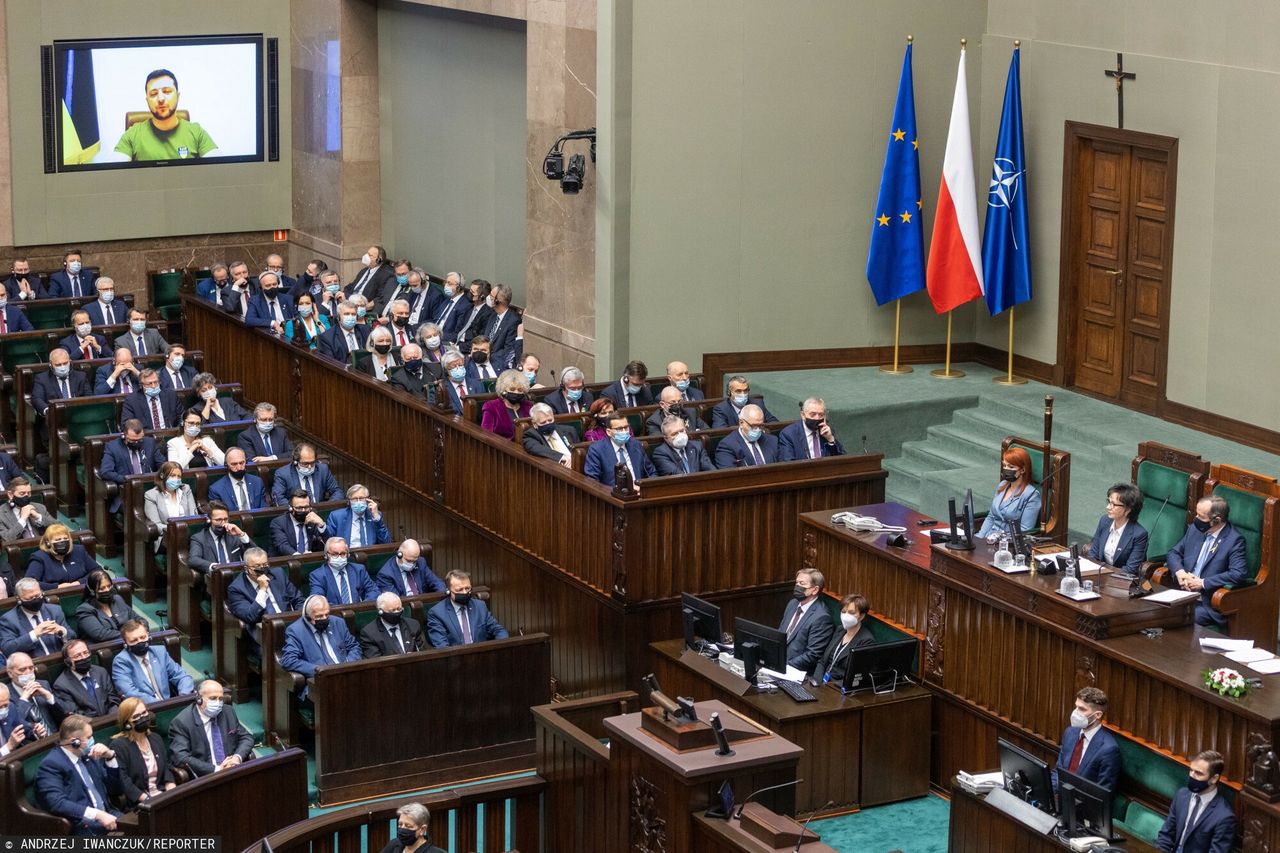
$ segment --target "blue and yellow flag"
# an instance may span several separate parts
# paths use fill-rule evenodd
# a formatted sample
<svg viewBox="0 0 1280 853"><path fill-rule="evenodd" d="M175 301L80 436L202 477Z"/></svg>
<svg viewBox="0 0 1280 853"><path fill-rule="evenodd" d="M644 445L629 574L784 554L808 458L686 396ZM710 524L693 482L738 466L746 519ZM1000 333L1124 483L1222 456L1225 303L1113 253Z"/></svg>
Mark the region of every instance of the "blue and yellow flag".
<svg viewBox="0 0 1280 853"><path fill-rule="evenodd" d="M1031 284L1025 149L1020 94L1020 50L1015 47L1008 74L1001 121L990 182L983 241L983 271L986 284L985 297L992 316L1031 299Z"/></svg>
<svg viewBox="0 0 1280 853"><path fill-rule="evenodd" d="M925 288L925 265L919 159L912 76L912 45L908 44L905 52L892 125L887 145L884 167L872 230L867 265L867 278L879 306Z"/></svg>
<svg viewBox="0 0 1280 853"><path fill-rule="evenodd" d="M67 165L90 163L100 150L100 136L97 112L96 90L91 52L87 49L70 49L65 52L64 85L62 103L62 133L63 163Z"/></svg>

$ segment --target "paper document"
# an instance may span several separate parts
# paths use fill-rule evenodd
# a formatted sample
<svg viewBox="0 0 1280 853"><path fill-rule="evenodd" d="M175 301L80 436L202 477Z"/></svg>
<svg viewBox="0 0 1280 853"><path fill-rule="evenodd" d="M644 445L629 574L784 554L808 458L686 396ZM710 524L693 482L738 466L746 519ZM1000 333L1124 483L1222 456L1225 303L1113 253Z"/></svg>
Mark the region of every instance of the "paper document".
<svg viewBox="0 0 1280 853"><path fill-rule="evenodd" d="M1180 603L1199 596L1200 592L1180 589L1168 589L1147 596L1143 599L1144 601L1169 605Z"/></svg>
<svg viewBox="0 0 1280 853"><path fill-rule="evenodd" d="M1230 660L1240 663L1250 663L1267 660L1275 657L1275 655L1263 649L1257 647L1227 652L1223 655Z"/></svg>
<svg viewBox="0 0 1280 853"><path fill-rule="evenodd" d="M1007 566L1002 566L998 565L994 562L990 562L989 565L1007 574L1016 574L1029 572L1031 567L1025 564L1021 566L1012 563Z"/></svg>
<svg viewBox="0 0 1280 853"><path fill-rule="evenodd" d="M786 672L782 673L762 667L760 668L759 673L770 677L776 680L785 680L799 683L803 681L806 675L805 672L788 664Z"/></svg>
<svg viewBox="0 0 1280 853"><path fill-rule="evenodd" d="M1253 648L1255 642L1245 639L1233 639L1225 637L1201 637L1200 642L1202 651L1238 651Z"/></svg>
<svg viewBox="0 0 1280 853"><path fill-rule="evenodd" d="M1254 662L1248 664L1249 669L1264 674L1274 674L1280 671L1280 658L1274 657L1268 660Z"/></svg>
<svg viewBox="0 0 1280 853"><path fill-rule="evenodd" d="M1103 571L1104 566L1081 555L1080 562L1080 572L1081 576L1099 575ZM1060 554L1065 555L1069 553L1066 549L1060 549L1052 551L1037 551L1034 555L1038 558L1046 558L1050 557L1055 558Z"/></svg>
<svg viewBox="0 0 1280 853"><path fill-rule="evenodd" d="M973 788L1002 786L1004 782L1002 771L994 771L985 773L971 774L965 771L960 771L957 776L958 779L961 783Z"/></svg>

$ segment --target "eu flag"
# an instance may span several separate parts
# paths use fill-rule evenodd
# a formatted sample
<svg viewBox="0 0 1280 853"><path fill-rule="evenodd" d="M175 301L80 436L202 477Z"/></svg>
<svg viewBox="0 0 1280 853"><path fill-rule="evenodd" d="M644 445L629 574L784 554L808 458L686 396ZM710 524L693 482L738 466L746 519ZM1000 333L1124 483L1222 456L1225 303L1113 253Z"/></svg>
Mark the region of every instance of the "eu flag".
<svg viewBox="0 0 1280 853"><path fill-rule="evenodd" d="M1031 284L1026 185L1026 166L1020 93L1020 50L1015 47L1009 69L1000 127L994 158L985 222L983 245L983 264L986 286L985 297L992 316L1031 299Z"/></svg>
<svg viewBox="0 0 1280 853"><path fill-rule="evenodd" d="M892 125L887 145L884 167L871 235L867 265L867 278L879 306L925 288L924 242L921 211L922 201L912 75L912 45L908 44L905 52Z"/></svg>

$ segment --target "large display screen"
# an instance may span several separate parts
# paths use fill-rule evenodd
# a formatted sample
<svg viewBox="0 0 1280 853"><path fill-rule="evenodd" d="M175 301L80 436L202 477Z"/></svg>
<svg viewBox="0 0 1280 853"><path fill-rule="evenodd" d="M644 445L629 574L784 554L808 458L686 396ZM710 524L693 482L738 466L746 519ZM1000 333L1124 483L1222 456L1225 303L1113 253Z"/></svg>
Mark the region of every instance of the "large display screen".
<svg viewBox="0 0 1280 853"><path fill-rule="evenodd" d="M256 161L263 160L263 36L249 35L67 41L54 42L54 92L45 94L51 108L61 113L55 124L58 171Z"/></svg>

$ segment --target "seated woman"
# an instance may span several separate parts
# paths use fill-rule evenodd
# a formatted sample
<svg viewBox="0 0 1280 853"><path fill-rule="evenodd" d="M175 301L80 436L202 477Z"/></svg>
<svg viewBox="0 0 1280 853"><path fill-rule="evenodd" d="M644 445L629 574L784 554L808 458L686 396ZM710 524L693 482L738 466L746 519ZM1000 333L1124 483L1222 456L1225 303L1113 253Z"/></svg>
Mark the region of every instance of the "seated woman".
<svg viewBox="0 0 1280 853"><path fill-rule="evenodd" d="M843 630L836 632L811 674L811 680L815 683L825 683L831 680L842 682L845 677L850 652L854 649L873 644L877 642L864 622L870 611L869 601L859 594L849 594L842 599L840 618Z"/></svg>
<svg viewBox="0 0 1280 853"><path fill-rule="evenodd" d="M89 573L86 579L86 591L84 599L75 611L77 636L89 643L97 643L120 639L120 626L131 619L142 621L142 617L132 610L117 593L110 575L106 570L96 570Z"/></svg>
<svg viewBox="0 0 1280 853"><path fill-rule="evenodd" d="M583 436L583 441L592 442L608 438L607 424L610 415L616 408L612 400L608 397L600 396L593 401L589 408L589 412L593 419Z"/></svg>
<svg viewBox="0 0 1280 853"><path fill-rule="evenodd" d="M209 435L201 435L203 422L200 408L193 407L185 413L182 420L183 433L167 440L168 461L177 463L182 469L204 467L223 466L226 456Z"/></svg>
<svg viewBox="0 0 1280 853"><path fill-rule="evenodd" d="M192 387L196 390L197 398L193 407L199 411L202 419L205 423L230 422L249 418L249 412L230 397L219 397L217 387L218 381L213 374L205 372L196 375L192 380Z"/></svg>
<svg viewBox="0 0 1280 853"><path fill-rule="evenodd" d="M304 293L297 301L298 318L286 321L284 328L284 338L301 345L305 343L310 350L316 350L318 336L331 327L329 317L323 313L316 314L314 299L310 293Z"/></svg>
<svg viewBox="0 0 1280 853"><path fill-rule="evenodd" d="M432 844L430 838L430 812L423 804L411 803L397 809L397 827L396 836L382 849L382 853L445 853L442 849Z"/></svg>
<svg viewBox="0 0 1280 853"><path fill-rule="evenodd" d="M172 774L167 749L162 738L155 730L155 716L147 709L143 700L130 696L121 702L117 714L119 731L113 738L111 746L119 763L120 779L126 802L126 810L135 810L140 802L177 786Z"/></svg>
<svg viewBox="0 0 1280 853"><path fill-rule="evenodd" d="M1143 498L1139 489L1132 483L1117 483L1108 490L1106 512L1099 522L1090 546L1088 556L1094 561L1119 568L1130 574L1139 574L1147 555L1148 533L1136 520L1143 505Z"/></svg>
<svg viewBox="0 0 1280 853"><path fill-rule="evenodd" d="M25 576L37 580L43 590L80 587L89 573L103 568L88 553L82 545L73 542L69 528L64 524L56 523L49 526L41 537L38 551L34 552L27 565Z"/></svg>
<svg viewBox="0 0 1280 853"><path fill-rule="evenodd" d="M163 464L154 475L158 487L148 490L144 495L144 511L148 522L158 527L161 533L155 540L154 546L157 553L164 552L164 537L163 532L170 517L195 515L197 511L191 487L182 480L183 468L176 462L170 461Z"/></svg>
<svg viewBox="0 0 1280 853"><path fill-rule="evenodd" d="M416 337L422 348L424 361L437 363L441 362L444 356L444 344L442 331L438 325L432 322L426 322L417 330Z"/></svg>
<svg viewBox="0 0 1280 853"><path fill-rule="evenodd" d="M497 378L495 386L498 398L485 403L482 408L482 428L505 438L514 439L516 418L528 418L531 405L528 398L528 384L519 370L504 370Z"/></svg>
<svg viewBox="0 0 1280 853"><path fill-rule="evenodd" d="M993 539L1002 534L1012 533L1012 522L1018 522L1022 531L1027 532L1038 526L1041 507L1041 497L1038 490L1030 485L1031 463L1029 453L1021 447L1010 447L1002 456L1001 480L996 489L989 512L979 531L977 536Z"/></svg>
<svg viewBox="0 0 1280 853"><path fill-rule="evenodd" d="M368 361L362 363L362 371L383 383L388 381L390 368L400 365L397 356L391 352L393 345L392 333L384 326L375 326L370 333L366 343L366 349L373 355Z"/></svg>

